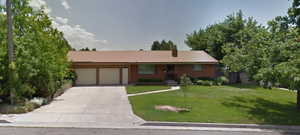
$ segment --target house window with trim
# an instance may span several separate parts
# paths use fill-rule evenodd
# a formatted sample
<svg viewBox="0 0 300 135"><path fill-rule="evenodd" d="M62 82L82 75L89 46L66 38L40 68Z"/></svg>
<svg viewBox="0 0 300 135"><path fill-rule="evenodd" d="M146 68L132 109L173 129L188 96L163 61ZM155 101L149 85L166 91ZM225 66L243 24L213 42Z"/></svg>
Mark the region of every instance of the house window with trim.
<svg viewBox="0 0 300 135"><path fill-rule="evenodd" d="M194 64L193 67L193 71L202 71L203 70L203 66L200 64Z"/></svg>
<svg viewBox="0 0 300 135"><path fill-rule="evenodd" d="M138 65L138 73L141 74L155 74L155 65L149 64L141 64L143 65Z"/></svg>

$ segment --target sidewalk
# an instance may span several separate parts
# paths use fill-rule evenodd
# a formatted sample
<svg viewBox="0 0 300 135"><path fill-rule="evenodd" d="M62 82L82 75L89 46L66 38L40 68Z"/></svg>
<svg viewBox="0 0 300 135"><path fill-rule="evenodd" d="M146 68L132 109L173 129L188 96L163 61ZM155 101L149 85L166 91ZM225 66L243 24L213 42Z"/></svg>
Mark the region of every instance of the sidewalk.
<svg viewBox="0 0 300 135"><path fill-rule="evenodd" d="M136 96L150 94L159 93L173 91L179 90L181 88L178 86L172 86L171 89L163 90L152 91L140 93L133 94L129 94L127 95L128 97L132 96Z"/></svg>
<svg viewBox="0 0 300 135"><path fill-rule="evenodd" d="M203 127L210 128L235 128L252 129L263 129L280 130L296 130L300 132L300 126L296 126L278 125L269 125L251 124L235 124L217 123L202 123L184 122L163 122L153 121L149 121L141 125L146 126L158 126L175 127L200 127L205 128Z"/></svg>

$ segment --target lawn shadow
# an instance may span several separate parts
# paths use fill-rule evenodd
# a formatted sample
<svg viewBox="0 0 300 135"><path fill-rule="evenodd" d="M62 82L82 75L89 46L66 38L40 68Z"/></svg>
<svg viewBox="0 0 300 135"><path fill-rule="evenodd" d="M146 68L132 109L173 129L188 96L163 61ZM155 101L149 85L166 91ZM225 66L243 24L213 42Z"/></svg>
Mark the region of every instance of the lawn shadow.
<svg viewBox="0 0 300 135"><path fill-rule="evenodd" d="M249 85L239 84L230 84L232 85L228 85L235 88L244 89L254 89L259 88L261 87L257 85L253 85L247 84Z"/></svg>
<svg viewBox="0 0 300 135"><path fill-rule="evenodd" d="M250 97L248 98L235 96L230 98L228 98L225 102L221 103L227 107L231 107L247 113L248 115L248 119L255 121L258 121L257 125L258 124L263 124L284 125L300 125L300 111L296 109L296 103L289 102L289 103L284 104L268 100L258 97Z"/></svg>

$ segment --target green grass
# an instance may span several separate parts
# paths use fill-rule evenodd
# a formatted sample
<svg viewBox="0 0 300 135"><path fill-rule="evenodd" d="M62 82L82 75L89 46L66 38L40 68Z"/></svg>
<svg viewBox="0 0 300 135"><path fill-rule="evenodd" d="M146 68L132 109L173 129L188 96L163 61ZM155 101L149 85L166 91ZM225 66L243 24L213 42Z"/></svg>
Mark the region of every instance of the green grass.
<svg viewBox="0 0 300 135"><path fill-rule="evenodd" d="M285 91L276 89L269 90L254 86L237 86L192 86L186 90L187 96L186 100L188 105L192 107L191 112L179 113L155 110L154 105L170 105L180 107L184 107L183 91L176 91L130 97L128 97L133 107L134 113L148 121L161 121L184 122L197 122L220 123L247 123L264 124L287 125L300 125L300 111L296 110L296 92Z"/></svg>
<svg viewBox="0 0 300 135"><path fill-rule="evenodd" d="M161 90L170 89L170 86L158 85L138 85L136 86L127 86L126 89L128 94L132 94L144 92L153 91Z"/></svg>

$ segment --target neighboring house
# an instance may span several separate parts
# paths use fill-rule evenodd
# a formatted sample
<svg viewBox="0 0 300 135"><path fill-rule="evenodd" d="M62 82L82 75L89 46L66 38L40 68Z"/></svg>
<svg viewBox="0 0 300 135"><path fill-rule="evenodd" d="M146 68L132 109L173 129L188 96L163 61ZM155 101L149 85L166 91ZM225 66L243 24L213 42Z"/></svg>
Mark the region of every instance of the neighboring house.
<svg viewBox="0 0 300 135"><path fill-rule="evenodd" d="M172 80L179 80L180 76L186 74L192 77L207 77L212 78L216 77L218 61L203 51L179 51L175 50L167 51L146 51L140 50L142 51L70 51L68 55L69 58L72 62L72 67L77 74L77 78L76 85L100 85L135 84L141 79L158 79L163 81Z"/></svg>

